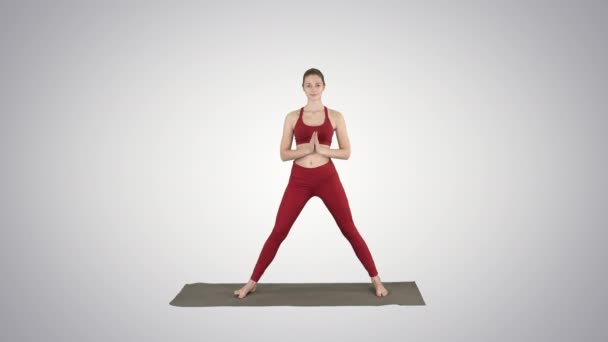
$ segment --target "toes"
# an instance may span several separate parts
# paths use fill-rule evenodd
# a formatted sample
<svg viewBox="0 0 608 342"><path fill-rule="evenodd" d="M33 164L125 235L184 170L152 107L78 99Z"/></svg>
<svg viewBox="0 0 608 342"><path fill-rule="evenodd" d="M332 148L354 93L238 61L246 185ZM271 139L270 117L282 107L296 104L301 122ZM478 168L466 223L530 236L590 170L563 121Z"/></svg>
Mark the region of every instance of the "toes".
<svg viewBox="0 0 608 342"><path fill-rule="evenodd" d="M376 295L379 297L387 296L388 295L388 291L384 288L380 289L377 289L376 291Z"/></svg>

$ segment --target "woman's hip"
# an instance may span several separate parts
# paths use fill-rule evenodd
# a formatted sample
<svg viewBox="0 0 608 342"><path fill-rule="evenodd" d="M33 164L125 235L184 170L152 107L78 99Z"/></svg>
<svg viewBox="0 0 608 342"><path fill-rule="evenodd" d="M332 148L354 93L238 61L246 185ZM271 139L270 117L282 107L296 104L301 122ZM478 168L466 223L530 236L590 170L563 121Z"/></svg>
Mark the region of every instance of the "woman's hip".
<svg viewBox="0 0 608 342"><path fill-rule="evenodd" d="M298 184L302 184L306 185L315 186L320 183L332 176L337 174L337 171L333 162L330 158L327 163L316 167L309 168L299 165L294 162L292 165L290 177L290 183Z"/></svg>

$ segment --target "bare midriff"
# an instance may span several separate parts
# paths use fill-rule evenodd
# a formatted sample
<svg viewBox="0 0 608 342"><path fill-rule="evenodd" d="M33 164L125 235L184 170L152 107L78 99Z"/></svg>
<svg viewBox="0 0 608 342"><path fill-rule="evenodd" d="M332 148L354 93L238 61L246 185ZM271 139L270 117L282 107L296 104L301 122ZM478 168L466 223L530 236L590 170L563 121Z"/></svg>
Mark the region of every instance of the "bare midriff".
<svg viewBox="0 0 608 342"><path fill-rule="evenodd" d="M303 157L297 159L296 158L294 162L302 167L311 168L317 167L323 165L328 162L329 162L330 158L322 155L317 152L313 152ZM323 146L329 149L330 145L320 144L318 145Z"/></svg>

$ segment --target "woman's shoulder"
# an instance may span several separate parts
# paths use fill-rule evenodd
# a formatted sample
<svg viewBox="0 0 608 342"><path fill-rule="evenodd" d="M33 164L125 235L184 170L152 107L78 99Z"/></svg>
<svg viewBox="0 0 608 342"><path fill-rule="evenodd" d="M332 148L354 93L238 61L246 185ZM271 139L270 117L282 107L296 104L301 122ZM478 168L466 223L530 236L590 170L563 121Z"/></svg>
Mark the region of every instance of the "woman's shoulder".
<svg viewBox="0 0 608 342"><path fill-rule="evenodd" d="M343 116L343 114L339 111L338 110L327 107L328 109L328 114L333 121L336 121L342 118Z"/></svg>
<svg viewBox="0 0 608 342"><path fill-rule="evenodd" d="M293 131L294 128L295 130L295 125L299 117L299 109L296 109L291 111L286 114L285 119L290 125Z"/></svg>
<svg viewBox="0 0 608 342"><path fill-rule="evenodd" d="M299 115L299 109L295 109L287 113L285 117L290 120L292 121L296 121L298 119Z"/></svg>
<svg viewBox="0 0 608 342"><path fill-rule="evenodd" d="M328 109L328 111L331 115L331 113L335 114L339 114L341 113L337 110L329 107L327 107Z"/></svg>

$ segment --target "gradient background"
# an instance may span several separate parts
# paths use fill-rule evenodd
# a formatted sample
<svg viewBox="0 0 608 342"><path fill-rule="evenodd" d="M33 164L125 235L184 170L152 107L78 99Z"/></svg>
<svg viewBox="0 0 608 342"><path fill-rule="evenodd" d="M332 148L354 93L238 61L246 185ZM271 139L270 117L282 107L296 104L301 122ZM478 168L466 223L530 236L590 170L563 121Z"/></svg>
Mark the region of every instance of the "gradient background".
<svg viewBox="0 0 608 342"><path fill-rule="evenodd" d="M608 3L604 1L400 2L246 2L200 3L96 1L50 2L3 1L0 7L0 35L2 43L0 149L2 156L1 341L190 341L283 340L548 341L602 341L608 336L606 300L607 155ZM187 282L246 282L273 224L293 161L281 162L279 152L284 115L307 103L301 85L303 72L313 66L324 72L327 84L322 103L345 114L353 154L348 161L334 159L348 196L355 223L370 248L383 281L416 281L428 306L213 308L178 308L167 304ZM320 198L311 198L260 282L369 282L369 278Z"/></svg>

